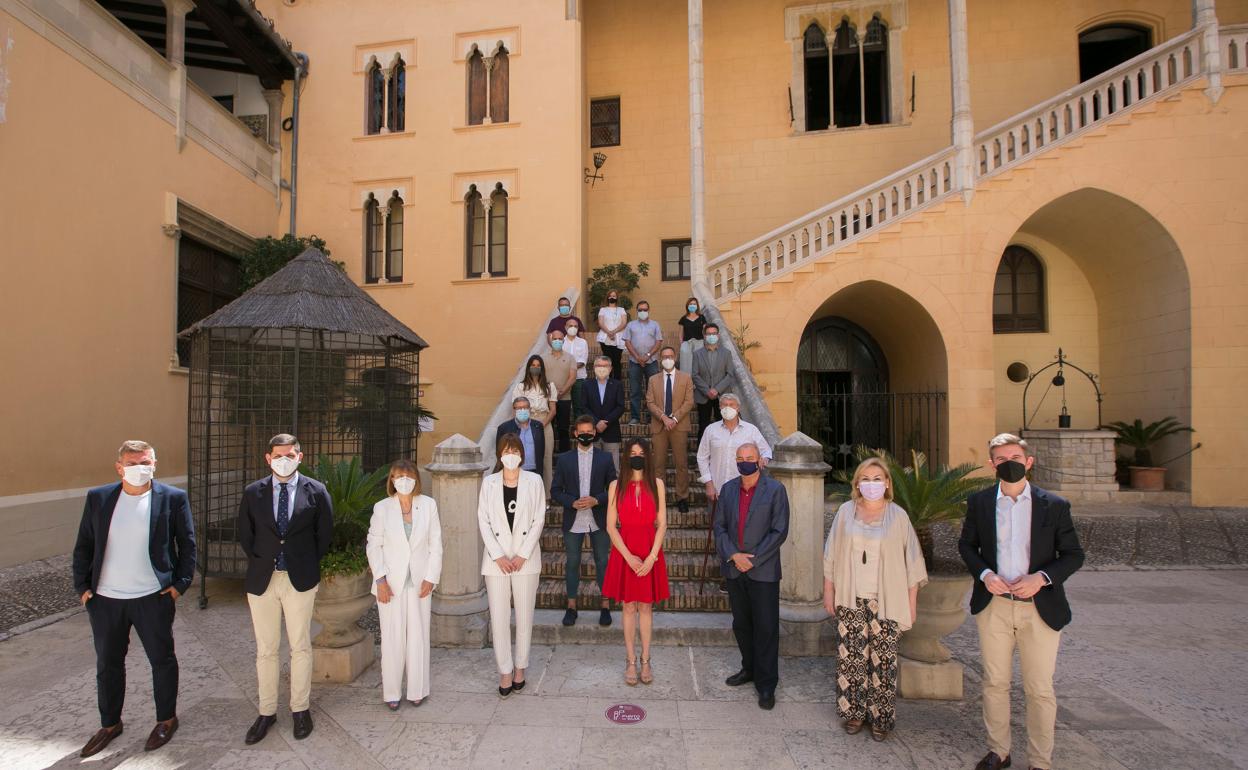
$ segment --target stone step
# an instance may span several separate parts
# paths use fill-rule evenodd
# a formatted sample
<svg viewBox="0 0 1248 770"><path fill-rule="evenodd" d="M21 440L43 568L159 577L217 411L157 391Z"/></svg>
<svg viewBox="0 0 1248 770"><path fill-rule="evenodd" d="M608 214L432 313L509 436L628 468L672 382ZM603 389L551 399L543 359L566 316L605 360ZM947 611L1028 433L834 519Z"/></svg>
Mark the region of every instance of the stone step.
<svg viewBox="0 0 1248 770"><path fill-rule="evenodd" d="M658 612L654 614L652 644L664 646L735 647L736 643L731 628L731 615L723 612L702 612L690 610L679 612ZM563 609L539 609L535 612L532 642L541 645L578 644L599 644L619 646L622 642L622 620L618 608L612 610L612 625L604 628L598 625L599 612L594 608L581 610L574 626L562 626Z"/></svg>
<svg viewBox="0 0 1248 770"><path fill-rule="evenodd" d="M671 596L666 600L655 605L655 609L661 611L676 611L729 612L728 596L720 591L720 581L711 579L701 586L698 581L672 580L669 584ZM543 577L539 585L536 607L546 609L565 609L567 604L566 587L564 579ZM581 581L578 594L578 606L585 608L598 608L601 599L597 584L592 581ZM618 609L618 602L612 602L613 609Z"/></svg>
<svg viewBox="0 0 1248 770"><path fill-rule="evenodd" d="M668 528L691 528L710 529L713 514L704 506L692 505L689 511L684 513L680 512L674 502L668 504L667 515ZM563 506L549 505L545 520L546 525L556 527L562 527L564 512Z"/></svg>
<svg viewBox="0 0 1248 770"><path fill-rule="evenodd" d="M708 537L708 528L669 527L664 538L663 548L665 553L674 554L685 552L701 553L705 547ZM563 533L560 527L556 525L545 527L541 539L541 551L546 552L564 553Z"/></svg>
<svg viewBox="0 0 1248 770"><path fill-rule="evenodd" d="M703 573L703 565L706 565L707 582L719 583L722 578L718 557L713 553L708 556L701 553L665 553L664 557L669 580L701 580ZM563 579L566 573L566 554L562 552L543 552L542 557L542 577ZM582 580L594 580L596 573L596 566L590 553L584 552L582 559L580 573Z"/></svg>

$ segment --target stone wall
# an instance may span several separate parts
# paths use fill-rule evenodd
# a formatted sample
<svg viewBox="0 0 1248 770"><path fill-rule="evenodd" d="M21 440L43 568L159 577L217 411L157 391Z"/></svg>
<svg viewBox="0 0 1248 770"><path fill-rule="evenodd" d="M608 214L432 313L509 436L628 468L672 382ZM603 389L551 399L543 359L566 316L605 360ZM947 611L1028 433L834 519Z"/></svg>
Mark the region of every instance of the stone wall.
<svg viewBox="0 0 1248 770"><path fill-rule="evenodd" d="M1026 430L1023 435L1036 458L1031 475L1032 482L1041 487L1058 493L1066 497L1086 501L1111 501L1119 488L1114 478L1115 466L1114 432L1102 430Z"/></svg>

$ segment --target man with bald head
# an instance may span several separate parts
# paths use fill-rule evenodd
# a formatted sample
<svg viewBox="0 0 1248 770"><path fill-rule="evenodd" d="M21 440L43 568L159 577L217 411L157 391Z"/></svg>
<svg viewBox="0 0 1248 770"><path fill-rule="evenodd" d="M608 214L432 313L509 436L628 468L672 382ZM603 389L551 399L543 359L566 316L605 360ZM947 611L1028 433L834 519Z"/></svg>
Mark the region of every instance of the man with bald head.
<svg viewBox="0 0 1248 770"><path fill-rule="evenodd" d="M759 446L749 441L736 449L736 465L740 475L724 484L715 505L712 529L716 548L728 586L729 599L733 617L733 631L742 657L741 670L726 679L726 685L735 686L753 682L758 693L760 709L773 709L778 680L780 549L788 534L789 506L786 490L780 482L761 474Z"/></svg>

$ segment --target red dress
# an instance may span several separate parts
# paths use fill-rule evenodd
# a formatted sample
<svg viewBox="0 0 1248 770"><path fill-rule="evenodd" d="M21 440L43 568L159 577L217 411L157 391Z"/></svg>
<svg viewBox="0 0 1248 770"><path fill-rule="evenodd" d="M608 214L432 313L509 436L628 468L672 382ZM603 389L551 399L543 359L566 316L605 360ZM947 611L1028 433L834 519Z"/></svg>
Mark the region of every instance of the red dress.
<svg viewBox="0 0 1248 770"><path fill-rule="evenodd" d="M610 554L602 589L603 596L623 602L638 602L655 603L667 599L670 594L664 557L661 548L650 572L642 578L637 576L617 549L613 548ZM630 553L643 560L648 556L654 544L656 533L657 505L649 490L640 482L633 481L620 495L617 510L620 528L619 533Z"/></svg>

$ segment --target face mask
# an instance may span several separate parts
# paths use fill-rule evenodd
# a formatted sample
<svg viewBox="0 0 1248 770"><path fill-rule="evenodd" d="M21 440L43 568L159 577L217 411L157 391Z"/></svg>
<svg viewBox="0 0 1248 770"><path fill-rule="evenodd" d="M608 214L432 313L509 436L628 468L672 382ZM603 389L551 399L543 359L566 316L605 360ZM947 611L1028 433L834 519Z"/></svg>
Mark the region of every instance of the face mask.
<svg viewBox="0 0 1248 770"><path fill-rule="evenodd" d="M515 411L515 418L517 423L525 423L529 421L530 417L530 410L523 408Z"/></svg>
<svg viewBox="0 0 1248 770"><path fill-rule="evenodd" d="M618 299L614 297L609 297L607 301L609 305L615 305L618 303Z"/></svg>
<svg viewBox="0 0 1248 770"><path fill-rule="evenodd" d="M299 465L299 460L294 457L285 456L273 457L270 465L274 473L279 477L283 478L291 476L295 472Z"/></svg>
<svg viewBox="0 0 1248 770"><path fill-rule="evenodd" d="M512 470L518 469L522 462L519 454L504 454L501 458L502 465L507 469Z"/></svg>
<svg viewBox="0 0 1248 770"><path fill-rule="evenodd" d="M134 465L123 467L123 476L126 482L132 486L143 486L150 482L154 474L154 466L148 465Z"/></svg>
<svg viewBox="0 0 1248 770"><path fill-rule="evenodd" d="M731 421L738 416L738 410L733 407L725 407L720 410L724 421Z"/></svg>
<svg viewBox="0 0 1248 770"><path fill-rule="evenodd" d="M1008 483L1014 483L1023 480L1026 474L1026 466L1022 463L1012 460L1007 460L996 466L996 473L999 479Z"/></svg>
<svg viewBox="0 0 1248 770"><path fill-rule="evenodd" d="M581 433L576 436L578 442L583 446L588 446L592 444L596 438L595 434L589 433Z"/></svg>
<svg viewBox="0 0 1248 770"><path fill-rule="evenodd" d="M557 351L561 351L563 344L563 339L556 339L551 341L551 346L552 350Z"/></svg>
<svg viewBox="0 0 1248 770"><path fill-rule="evenodd" d="M662 367L666 370L671 371L675 366L675 360L670 358L666 358L662 360Z"/></svg>
<svg viewBox="0 0 1248 770"><path fill-rule="evenodd" d="M529 374L535 377L540 376L542 372L542 366L532 366L528 368Z"/></svg>
<svg viewBox="0 0 1248 770"><path fill-rule="evenodd" d="M689 313L693 313L697 312L698 308L698 304L690 304L686 306Z"/></svg>
<svg viewBox="0 0 1248 770"><path fill-rule="evenodd" d="M612 370L608 367L595 367L594 370L596 376L600 379L606 379L610 374Z"/></svg>
<svg viewBox="0 0 1248 770"><path fill-rule="evenodd" d="M632 470L643 470L646 464L646 458L643 456L630 456L629 461L629 465Z"/></svg>
<svg viewBox="0 0 1248 770"><path fill-rule="evenodd" d="M858 487L860 493L864 499L871 501L877 501L884 497L886 489L886 484L882 481L860 481Z"/></svg>
<svg viewBox="0 0 1248 770"><path fill-rule="evenodd" d="M638 311L638 319L644 321L648 319L649 315L649 311L643 310Z"/></svg>
<svg viewBox="0 0 1248 770"><path fill-rule="evenodd" d="M759 465L757 462L749 461L737 461L736 465L741 476L748 476L757 473L759 469Z"/></svg>
<svg viewBox="0 0 1248 770"><path fill-rule="evenodd" d="M717 334L709 334L705 336L705 340L706 344L711 345L715 345L719 342L719 338Z"/></svg>
<svg viewBox="0 0 1248 770"><path fill-rule="evenodd" d="M411 495L415 488L415 479L405 476L403 477L398 477L393 480L393 486L398 493L404 495Z"/></svg>
<svg viewBox="0 0 1248 770"><path fill-rule="evenodd" d="M571 310L569 306L560 306L558 309L559 314L562 316L566 316L570 315Z"/></svg>
<svg viewBox="0 0 1248 770"><path fill-rule="evenodd" d="M569 338L575 338L578 333L578 329L574 327L569 327L566 332L566 336Z"/></svg>

